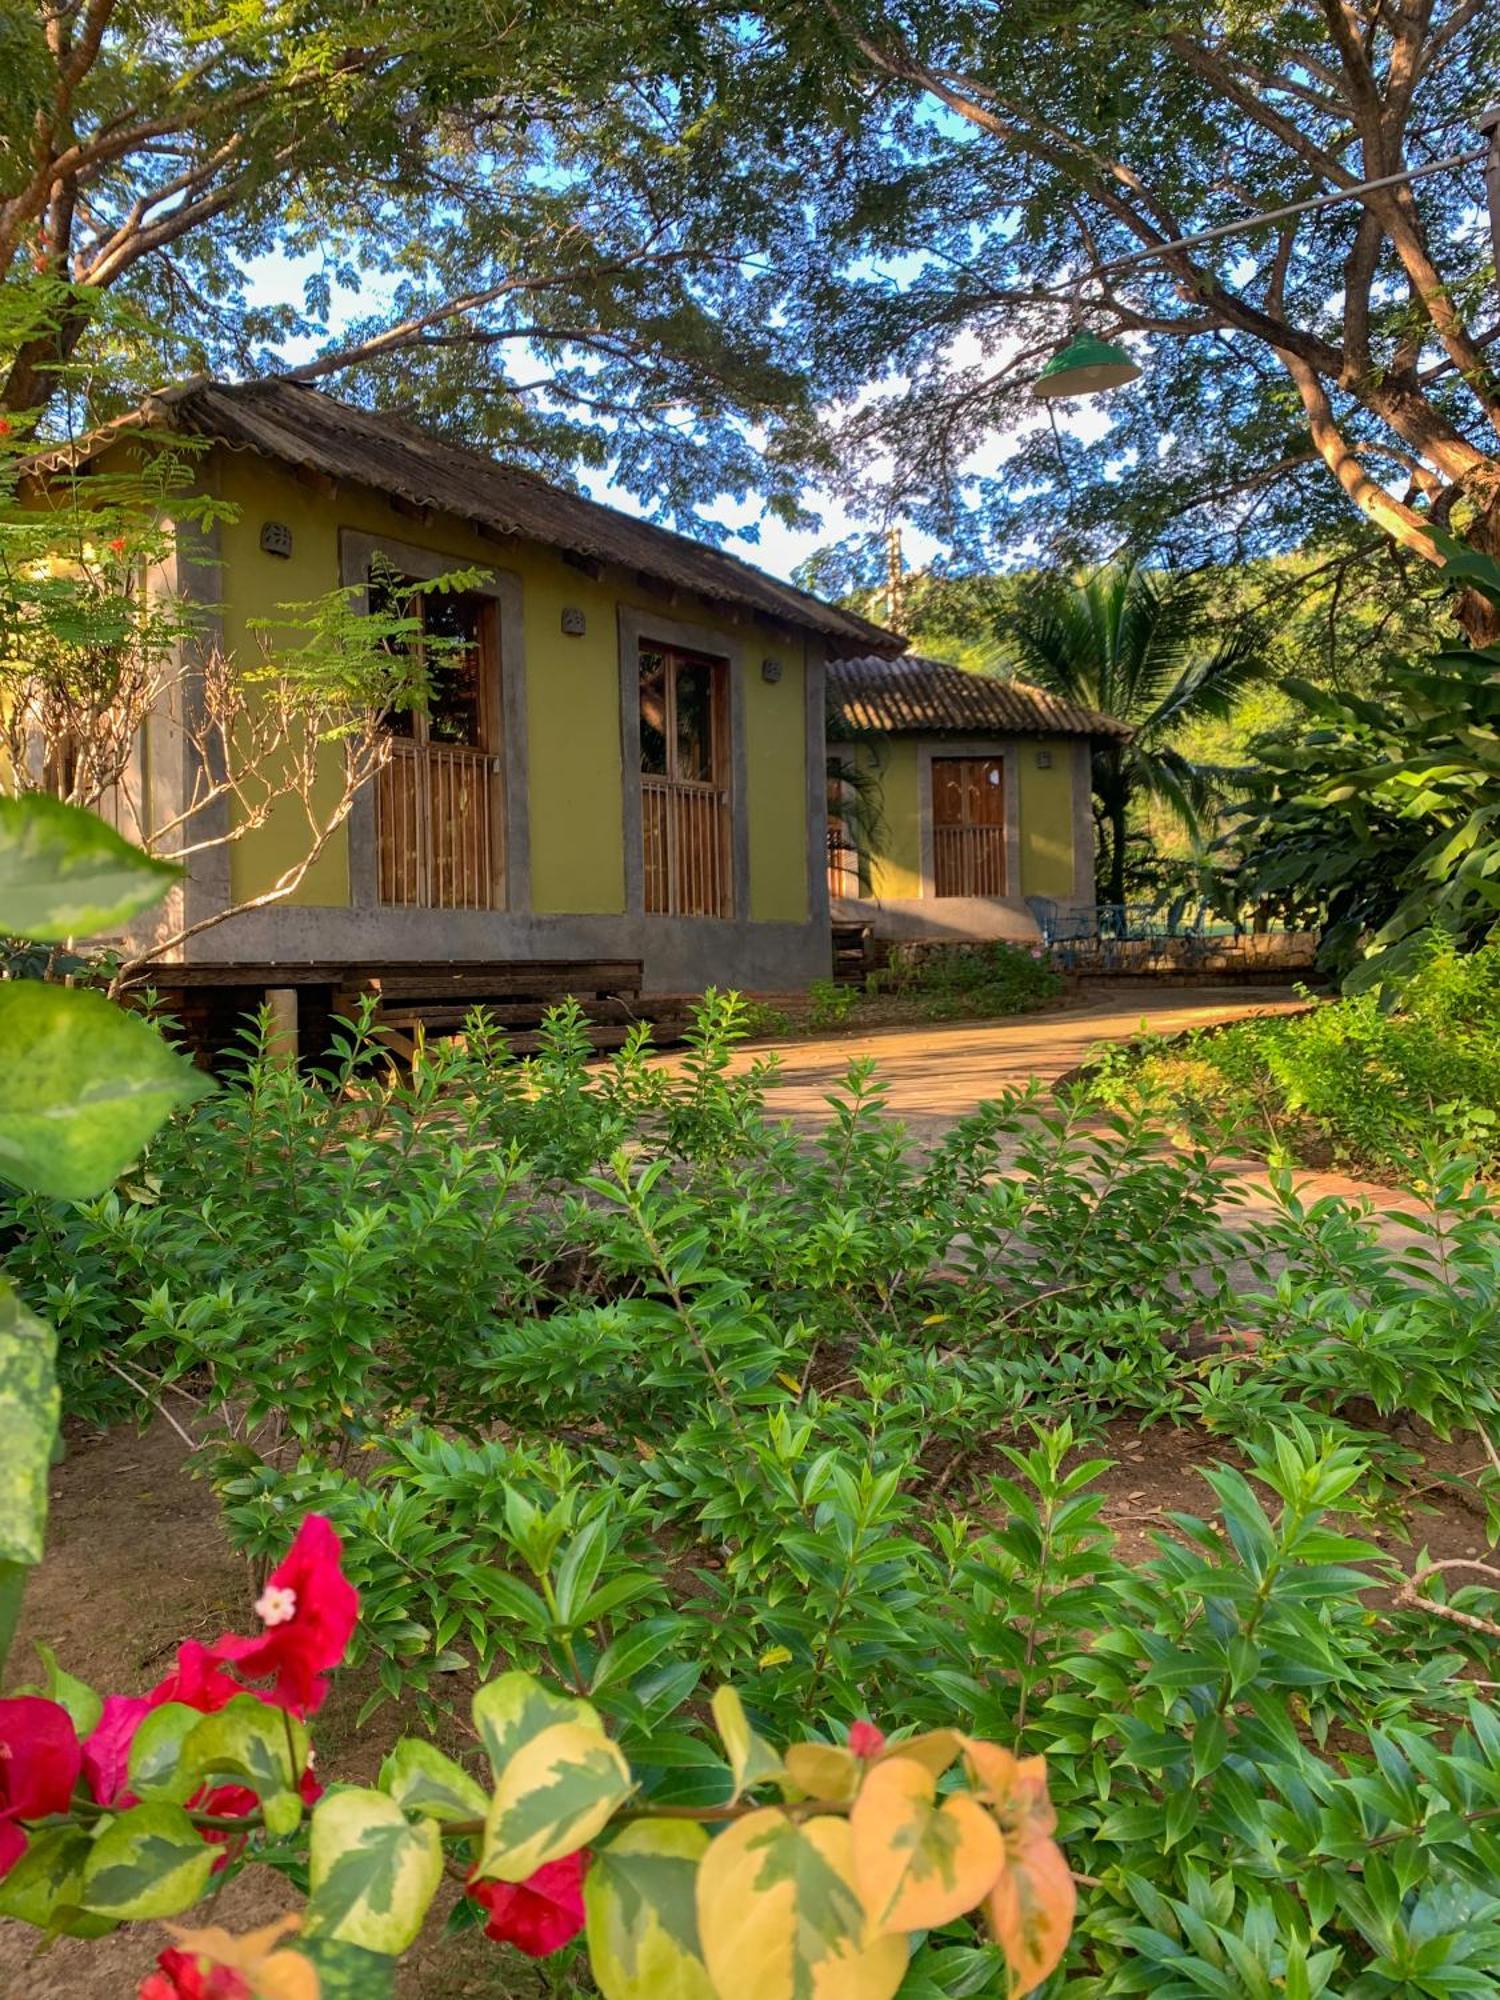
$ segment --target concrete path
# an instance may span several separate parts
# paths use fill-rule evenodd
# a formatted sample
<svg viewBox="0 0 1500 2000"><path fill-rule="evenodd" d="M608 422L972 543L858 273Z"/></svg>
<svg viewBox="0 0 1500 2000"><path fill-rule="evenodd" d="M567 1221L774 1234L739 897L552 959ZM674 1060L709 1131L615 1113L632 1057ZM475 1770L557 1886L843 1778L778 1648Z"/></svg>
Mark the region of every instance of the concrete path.
<svg viewBox="0 0 1500 2000"><path fill-rule="evenodd" d="M1265 1014L1299 1011L1308 1004L1281 987L1175 988L1098 995L1077 1006L993 1023L927 1024L766 1045L740 1054L735 1065L743 1070L753 1058L775 1053L780 1074L767 1093L767 1109L806 1129L816 1129L828 1117L827 1097L838 1090L851 1059L872 1057L888 1087L889 1109L906 1121L914 1139L929 1143L986 1099L1034 1079L1048 1083L1072 1070L1100 1044L1127 1040L1143 1030L1160 1035Z"/></svg>

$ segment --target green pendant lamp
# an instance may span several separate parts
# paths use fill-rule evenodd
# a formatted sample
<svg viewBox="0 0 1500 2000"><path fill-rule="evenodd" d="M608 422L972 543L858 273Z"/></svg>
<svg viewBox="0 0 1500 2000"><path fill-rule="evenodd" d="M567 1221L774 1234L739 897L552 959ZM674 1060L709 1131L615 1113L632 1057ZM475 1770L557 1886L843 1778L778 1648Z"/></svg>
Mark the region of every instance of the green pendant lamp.
<svg viewBox="0 0 1500 2000"><path fill-rule="evenodd" d="M1123 347L1096 337L1083 329L1073 333L1066 345L1051 357L1032 386L1032 395L1047 400L1073 398L1123 386L1141 377L1143 371Z"/></svg>

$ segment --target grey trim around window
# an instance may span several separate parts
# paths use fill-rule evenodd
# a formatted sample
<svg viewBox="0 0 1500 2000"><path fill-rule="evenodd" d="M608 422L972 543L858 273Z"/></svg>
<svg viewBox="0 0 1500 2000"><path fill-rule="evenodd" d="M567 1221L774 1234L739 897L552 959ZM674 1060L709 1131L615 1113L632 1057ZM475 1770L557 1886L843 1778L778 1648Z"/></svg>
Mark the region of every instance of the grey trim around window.
<svg viewBox="0 0 1500 2000"><path fill-rule="evenodd" d="M622 761L622 822L626 913L644 919L644 865L640 771L639 655L643 644L658 643L726 661L729 687L729 778L731 829L731 908L727 917L692 919L701 922L746 922L750 913L750 879L747 760L744 717L744 646L717 630L621 605L618 612L621 757ZM668 920L654 915L652 923Z"/></svg>
<svg viewBox="0 0 1500 2000"><path fill-rule="evenodd" d="M523 915L531 909L525 652L521 578L513 572L492 567L473 589L497 602L505 859L504 909ZM470 566L463 558L388 537L345 528L339 530L340 582L362 590L367 586L371 557L379 551L413 578L429 578ZM350 897L354 909L379 908L374 784L364 786L354 800L349 817Z"/></svg>

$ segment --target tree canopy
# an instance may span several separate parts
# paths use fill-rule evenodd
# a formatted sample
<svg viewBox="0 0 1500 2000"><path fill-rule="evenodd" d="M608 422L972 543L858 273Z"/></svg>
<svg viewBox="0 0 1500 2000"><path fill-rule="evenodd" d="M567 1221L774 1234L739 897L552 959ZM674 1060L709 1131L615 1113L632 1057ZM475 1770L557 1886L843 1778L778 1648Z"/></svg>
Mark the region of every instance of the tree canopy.
<svg viewBox="0 0 1500 2000"><path fill-rule="evenodd" d="M458 0L414 7L385 0L282 0L221 8L190 0L7 0L0 14L0 291L26 287L25 308L0 311L0 410L57 428L63 386L83 390L92 420L166 379L200 370L236 374L285 367L289 341L317 351L294 371L354 398L378 398L559 475L601 465L655 514L703 528L698 504L757 484L784 515L796 512L792 478L778 469L775 428L804 408L804 387L776 331L777 280L757 252L803 227L778 209L734 116L725 27L686 0L621 0L604 11ZM259 304L253 276L266 258L294 295ZM333 309L354 291L362 306L348 326Z"/></svg>
<svg viewBox="0 0 1500 2000"><path fill-rule="evenodd" d="M1292 0L1231 10L1099 0L844 0L824 11L773 0L758 10L764 35L801 79L816 73L850 136L816 186L822 231L848 251L839 301L817 292L802 302L821 375L849 394L878 379L884 388L849 405L841 433L874 504L922 523L971 567L1103 557L1127 543L1198 564L1324 542L1337 552L1392 543L1431 560L1433 520L1482 547L1500 547L1500 336L1480 166L1471 162L1201 247L1122 264L1184 236L1474 150L1500 59L1500 15L1481 0ZM1050 352L1075 322L1131 343L1147 365L1143 382L1102 402L1103 437L1053 436L1026 390ZM1488 602L1474 595L1467 606L1476 631L1489 629Z"/></svg>

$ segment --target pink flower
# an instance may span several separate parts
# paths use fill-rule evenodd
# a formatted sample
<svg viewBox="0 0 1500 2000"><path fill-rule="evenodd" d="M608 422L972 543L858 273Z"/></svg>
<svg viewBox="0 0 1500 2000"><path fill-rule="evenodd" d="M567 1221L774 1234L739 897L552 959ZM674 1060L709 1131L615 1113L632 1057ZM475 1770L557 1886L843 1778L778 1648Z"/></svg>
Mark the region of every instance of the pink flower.
<svg viewBox="0 0 1500 2000"><path fill-rule="evenodd" d="M315 1713L327 1693L326 1673L341 1662L358 1617L358 1595L340 1570L340 1540L326 1516L307 1515L285 1559L272 1573L255 1607L265 1629L258 1638L225 1635L207 1650L212 1659L231 1662L239 1674L250 1681L275 1677L269 1699L300 1717Z"/></svg>
<svg viewBox="0 0 1500 2000"><path fill-rule="evenodd" d="M124 1793L130 1752L136 1730L154 1703L148 1698L111 1694L105 1698L100 1719L82 1747L82 1772L94 1799L102 1805L122 1805L135 1802Z"/></svg>
<svg viewBox="0 0 1500 2000"><path fill-rule="evenodd" d="M542 1957L556 1951L580 1933L584 1925L583 1880L588 1851L584 1850L544 1865L519 1885L471 1878L466 1893L489 1913L484 1933L495 1940L511 1943L531 1957Z"/></svg>
<svg viewBox="0 0 1500 2000"><path fill-rule="evenodd" d="M204 1963L197 1956L169 1947L159 1955L156 1968L139 1984L137 2000L252 2000L252 1989L242 1973L230 1967L210 1965L204 1970Z"/></svg>
<svg viewBox="0 0 1500 2000"><path fill-rule="evenodd" d="M854 1756L864 1761L870 1761L880 1756L885 1748L886 1738L883 1732L871 1722L859 1719L850 1726L846 1745Z"/></svg>
<svg viewBox="0 0 1500 2000"><path fill-rule="evenodd" d="M19 1823L67 1810L81 1769L82 1753L72 1719L62 1705L34 1695L0 1700L0 1876L4 1875L26 1850L27 1836Z"/></svg>

